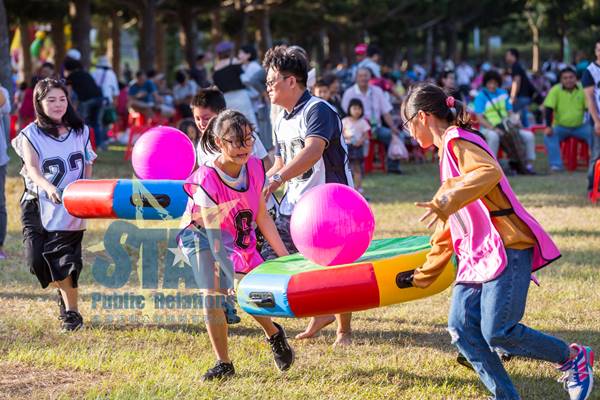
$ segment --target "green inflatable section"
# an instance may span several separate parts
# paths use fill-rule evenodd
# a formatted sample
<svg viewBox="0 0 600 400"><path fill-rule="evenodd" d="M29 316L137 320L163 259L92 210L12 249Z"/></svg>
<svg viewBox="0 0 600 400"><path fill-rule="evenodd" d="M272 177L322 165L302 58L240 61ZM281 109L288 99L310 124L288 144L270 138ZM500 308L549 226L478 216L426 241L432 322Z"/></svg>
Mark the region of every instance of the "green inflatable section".
<svg viewBox="0 0 600 400"><path fill-rule="evenodd" d="M379 259L390 258L400 255L410 253L421 251L430 247L429 242L430 238L427 236L413 236L409 237L373 240L364 255L354 263L360 263L371 262ZM319 270L335 268L340 266L322 266L314 263L297 253L265 262L248 274L293 275L297 273Z"/></svg>

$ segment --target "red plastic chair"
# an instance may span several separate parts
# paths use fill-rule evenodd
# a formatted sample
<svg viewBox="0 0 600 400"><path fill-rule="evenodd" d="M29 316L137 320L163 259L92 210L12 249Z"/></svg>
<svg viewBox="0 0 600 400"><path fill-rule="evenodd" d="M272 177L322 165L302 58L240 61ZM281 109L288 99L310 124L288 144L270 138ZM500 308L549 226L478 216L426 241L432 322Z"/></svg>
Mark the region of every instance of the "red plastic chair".
<svg viewBox="0 0 600 400"><path fill-rule="evenodd" d="M596 160L594 168L593 185L592 191L590 194L590 199L595 205L600 197L600 160Z"/></svg>
<svg viewBox="0 0 600 400"><path fill-rule="evenodd" d="M589 164L589 150L588 143L584 140L578 139L574 137L568 137L567 139L561 142L561 155L567 171L574 171L579 167L583 167L587 168Z"/></svg>
<svg viewBox="0 0 600 400"><path fill-rule="evenodd" d="M385 172L387 171L386 164L386 159L387 155L384 143L381 142L372 138L371 132L369 130L369 149L368 154L365 160L365 174L378 170ZM377 155L377 163L375 161Z"/></svg>
<svg viewBox="0 0 600 400"><path fill-rule="evenodd" d="M17 133L16 130L16 128L18 120L18 116L17 114L13 114L11 115L10 116L10 123L9 136L9 140L11 140L15 138Z"/></svg>

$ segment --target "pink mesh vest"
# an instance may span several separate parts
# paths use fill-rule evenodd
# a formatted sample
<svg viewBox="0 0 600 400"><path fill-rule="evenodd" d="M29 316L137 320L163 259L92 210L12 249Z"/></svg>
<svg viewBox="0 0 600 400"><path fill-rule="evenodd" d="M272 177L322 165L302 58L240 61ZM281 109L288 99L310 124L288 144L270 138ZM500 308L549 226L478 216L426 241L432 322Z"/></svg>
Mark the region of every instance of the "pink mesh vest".
<svg viewBox="0 0 600 400"><path fill-rule="evenodd" d="M502 239L491 221L490 213L483 201L479 199L467 205L449 217L449 221L454 250L458 260L458 269L456 281L462 283L477 283L486 282L494 279L502 273L507 263L506 253ZM541 268L560 257L560 252L550 237L533 217L521 206L507 179L503 174L499 184L502 191L509 201L513 212L529 227L537 242L533 249L532 272ZM452 127L446 131L444 138L444 146L440 163L440 177L443 182L447 179L461 174L452 151L452 141L456 139L464 139L477 145L495 158L485 141L477 135L463 129Z"/></svg>
<svg viewBox="0 0 600 400"><path fill-rule="evenodd" d="M223 242L229 257L233 264L236 273L247 273L264 261L256 249L256 238L254 229L265 179L265 174L261 160L251 156L246 165L247 171L247 186L245 190L237 190L227 185L212 166L202 165L187 179L184 185L184 189L191 198L186 209L186 215L191 215L199 210L192 200L196 190L203 190L218 207L219 211L210 213L213 218L218 218Z"/></svg>

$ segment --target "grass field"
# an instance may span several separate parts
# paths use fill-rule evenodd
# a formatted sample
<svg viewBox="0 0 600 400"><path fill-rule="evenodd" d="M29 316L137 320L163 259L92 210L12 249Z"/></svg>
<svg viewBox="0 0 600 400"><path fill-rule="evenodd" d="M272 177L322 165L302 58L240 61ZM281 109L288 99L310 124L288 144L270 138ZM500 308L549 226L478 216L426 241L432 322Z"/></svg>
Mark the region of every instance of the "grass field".
<svg viewBox="0 0 600 400"><path fill-rule="evenodd" d="M95 284L89 267L95 255L87 250L81 286L81 311L88 324L85 330L71 334L61 334L56 316L55 291L42 291L24 264L18 199L22 191L22 182L18 175L18 165L13 154L6 186L10 229L5 246L11 258L0 266L0 399L72 398L151 399L253 398L268 399L480 399L489 396L473 372L457 365L446 327L450 291L419 301L356 313L353 320L354 344L346 348L331 348L336 328L330 325L320 337L309 341L290 340L297 353L296 363L288 373L281 375L274 367L269 349L260 331L246 314L230 331L230 353L235 363L237 376L228 382L203 384L199 377L215 362L203 323L148 325L91 323L92 315L90 293L97 291L111 292ZM589 204L585 198L585 177L583 171L572 174L510 178L514 188L523 203L552 235L563 252L563 258L538 274L543 286L531 288L525 320L527 324L570 341L587 343L600 352L600 209ZM412 202L430 199L438 182L436 165L407 165L403 176L370 175L365 184L377 221L376 238L428 233L417 221L420 212ZM556 381L558 374L550 364L514 358L507 367L524 399L566 399L567 395ZM122 152L102 153L95 169L95 177L129 177L132 171L122 162ZM89 249L99 248L108 221L90 221L83 245ZM303 329L308 320L282 320L291 338ZM591 397L600 400L600 388ZM119 290L137 290L133 285ZM545 171L541 161L538 170Z"/></svg>

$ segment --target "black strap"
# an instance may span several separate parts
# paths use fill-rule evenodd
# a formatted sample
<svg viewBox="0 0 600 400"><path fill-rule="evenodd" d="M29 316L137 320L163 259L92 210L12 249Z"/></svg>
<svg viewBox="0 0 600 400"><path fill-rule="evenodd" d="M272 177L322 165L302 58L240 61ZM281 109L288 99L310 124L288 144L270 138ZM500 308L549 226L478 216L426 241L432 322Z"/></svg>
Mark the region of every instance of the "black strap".
<svg viewBox="0 0 600 400"><path fill-rule="evenodd" d="M483 92L490 102L492 106L500 118L502 123L502 121L508 116L505 116L503 117L500 111L496 106L488 93L484 88Z"/></svg>
<svg viewBox="0 0 600 400"><path fill-rule="evenodd" d="M491 217L498 217L507 216L515 213L513 208L512 207L510 208L493 211L490 211L489 213Z"/></svg>

